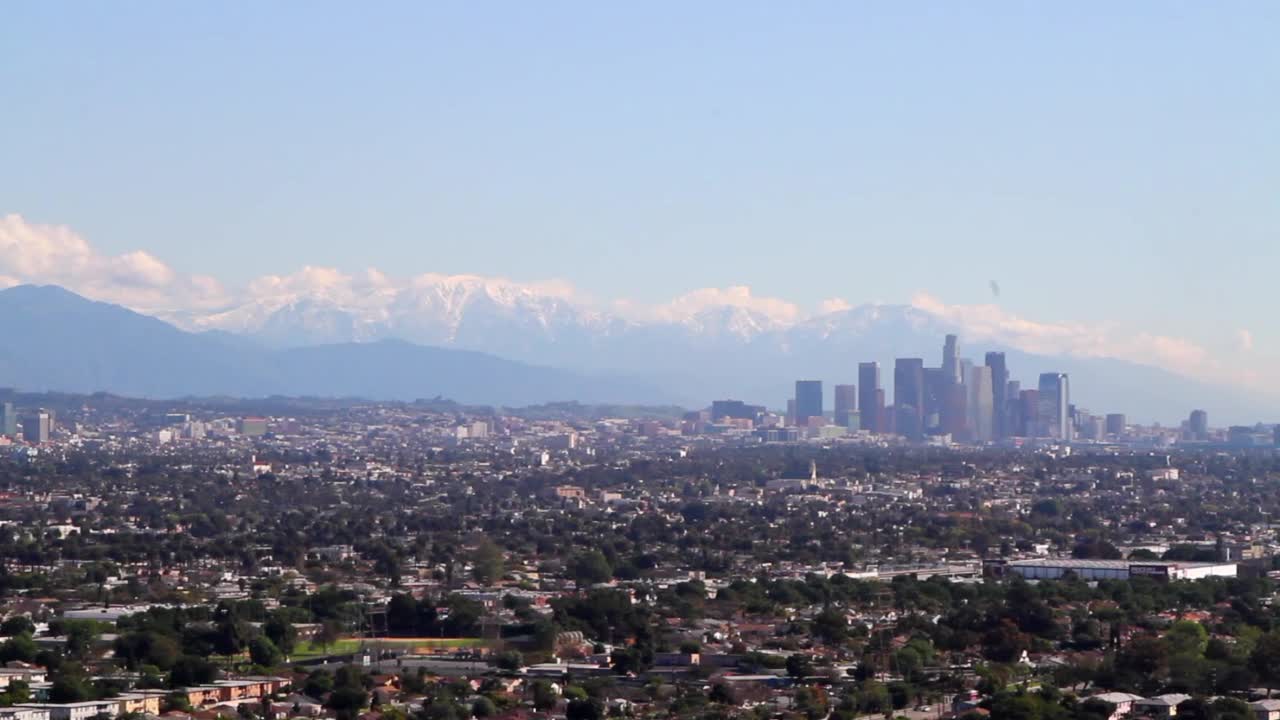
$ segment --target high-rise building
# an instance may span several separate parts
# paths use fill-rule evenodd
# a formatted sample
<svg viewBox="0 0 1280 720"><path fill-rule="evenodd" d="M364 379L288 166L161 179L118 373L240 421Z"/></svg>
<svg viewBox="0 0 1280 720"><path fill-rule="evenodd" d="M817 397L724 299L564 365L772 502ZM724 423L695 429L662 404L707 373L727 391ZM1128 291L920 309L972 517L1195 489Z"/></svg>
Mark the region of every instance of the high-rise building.
<svg viewBox="0 0 1280 720"><path fill-rule="evenodd" d="M1039 390L1020 390L1019 399L1021 422L1019 434L1024 437L1031 437L1036 436L1039 413Z"/></svg>
<svg viewBox="0 0 1280 720"><path fill-rule="evenodd" d="M863 362L859 364L858 377L860 420L861 429L873 432L882 432L880 422L883 405L883 395L880 384L880 368L878 362Z"/></svg>
<svg viewBox="0 0 1280 720"><path fill-rule="evenodd" d="M713 421L726 418L742 420L755 420L762 414L766 412L766 408L762 406L749 405L739 400L719 400L711 402L710 417Z"/></svg>
<svg viewBox="0 0 1280 720"><path fill-rule="evenodd" d="M242 417L238 424L238 430L239 434L249 437L259 437L265 435L267 431L267 422L266 418L260 417Z"/></svg>
<svg viewBox="0 0 1280 720"><path fill-rule="evenodd" d="M968 425L970 433L970 440L974 442L990 442L993 438L993 426L994 420L992 368L986 365L973 367L966 379Z"/></svg>
<svg viewBox="0 0 1280 720"><path fill-rule="evenodd" d="M924 425L926 432L940 432L942 408L947 386L942 368L926 368L924 370Z"/></svg>
<svg viewBox="0 0 1280 720"><path fill-rule="evenodd" d="M1208 440L1208 427L1207 412L1203 410L1198 409L1191 412L1189 420L1189 432L1193 440L1202 442Z"/></svg>
<svg viewBox="0 0 1280 720"><path fill-rule="evenodd" d="M822 381L816 380L800 380L795 382L795 425L800 426L809 425L809 418L822 418L824 414L823 405L823 394Z"/></svg>
<svg viewBox="0 0 1280 720"><path fill-rule="evenodd" d="M43 411L35 411L22 418L23 438L26 442L38 444L49 442L52 428L52 419L50 413Z"/></svg>
<svg viewBox="0 0 1280 720"><path fill-rule="evenodd" d="M18 417L12 402L5 402L0 409L0 435L12 438L16 438L18 434Z"/></svg>
<svg viewBox="0 0 1280 720"><path fill-rule="evenodd" d="M924 366L922 358L899 358L895 360L894 379L894 399L896 426L895 432L914 440L922 439L924 426Z"/></svg>
<svg viewBox="0 0 1280 720"><path fill-rule="evenodd" d="M961 383L965 380L961 372L958 342L958 335L949 334L945 336L943 352L942 369L943 374L950 383Z"/></svg>
<svg viewBox="0 0 1280 720"><path fill-rule="evenodd" d="M940 429L943 433L948 434L955 440L968 439L969 433L967 412L968 400L965 384L951 383L946 386L942 403L940 422Z"/></svg>
<svg viewBox="0 0 1280 720"><path fill-rule="evenodd" d="M793 398L789 398L787 402L785 425L789 427L793 427L797 425L796 410L796 400Z"/></svg>
<svg viewBox="0 0 1280 720"><path fill-rule="evenodd" d="M993 412L992 417L992 432L991 439L1002 439L1009 434L1007 419L1008 411L1008 389L1009 375L1004 352L987 352L985 356L985 366L990 368Z"/></svg>
<svg viewBox="0 0 1280 720"><path fill-rule="evenodd" d="M851 384L837 384L834 389L834 421L837 426L851 428L851 421L854 417L857 410L857 402L858 398L856 386Z"/></svg>
<svg viewBox="0 0 1280 720"><path fill-rule="evenodd" d="M1006 385L1006 408L1005 427L1006 437L1022 435L1023 423L1021 412L1021 401L1020 397L1021 387L1020 381L1009 380Z"/></svg>
<svg viewBox="0 0 1280 720"><path fill-rule="evenodd" d="M1072 426L1069 410L1070 405L1069 380L1065 373L1043 373L1039 376L1038 391L1038 436L1068 441L1072 440Z"/></svg>
<svg viewBox="0 0 1280 720"><path fill-rule="evenodd" d="M1106 414L1105 423L1105 430L1107 435L1114 436L1120 436L1124 434L1127 423L1125 415L1118 413Z"/></svg>

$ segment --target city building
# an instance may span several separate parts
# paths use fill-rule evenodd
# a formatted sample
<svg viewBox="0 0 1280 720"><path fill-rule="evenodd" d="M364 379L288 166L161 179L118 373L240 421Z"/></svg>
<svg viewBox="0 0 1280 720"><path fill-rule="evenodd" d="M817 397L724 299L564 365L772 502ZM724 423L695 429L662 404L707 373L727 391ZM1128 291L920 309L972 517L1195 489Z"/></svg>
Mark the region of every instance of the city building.
<svg viewBox="0 0 1280 720"><path fill-rule="evenodd" d="M0 435L15 439L18 435L18 416L12 402L5 402L0 410Z"/></svg>
<svg viewBox="0 0 1280 720"><path fill-rule="evenodd" d="M1198 409L1192 411L1189 418L1189 424L1188 428L1191 440L1202 442L1209 440L1207 412L1203 410Z"/></svg>
<svg viewBox="0 0 1280 720"><path fill-rule="evenodd" d="M952 333L945 336L943 353L942 372L947 381L953 384L958 384L964 382L964 377L961 372L958 343L958 337Z"/></svg>
<svg viewBox="0 0 1280 720"><path fill-rule="evenodd" d="M1063 373L1042 373L1039 377L1038 389L1037 436L1067 441L1072 440L1072 426L1069 410L1070 403L1069 382L1068 376Z"/></svg>
<svg viewBox="0 0 1280 720"><path fill-rule="evenodd" d="M969 439L973 442L988 442L994 439L993 373L991 366L973 366L966 380L967 398L966 404L969 434Z"/></svg>
<svg viewBox="0 0 1280 720"><path fill-rule="evenodd" d="M49 441L52 429L52 419L50 413L42 410L25 415L22 420L23 438L26 442L37 444L45 443Z"/></svg>
<svg viewBox="0 0 1280 720"><path fill-rule="evenodd" d="M894 379L894 400L896 427L895 432L913 440L922 439L924 427L924 364L922 358L899 358L895 360Z"/></svg>
<svg viewBox="0 0 1280 720"><path fill-rule="evenodd" d="M860 420L861 429L873 432L881 432L880 423L883 405L883 392L880 385L880 368L878 362L861 362L859 366L858 377Z"/></svg>
<svg viewBox="0 0 1280 720"><path fill-rule="evenodd" d="M1120 436L1124 434L1127 425L1125 415L1118 413L1111 413L1106 415L1105 423L1107 435L1114 436Z"/></svg>
<svg viewBox="0 0 1280 720"><path fill-rule="evenodd" d="M265 435L267 430L267 419L260 417L243 417L238 424L238 430L239 434L250 437L259 437Z"/></svg>
<svg viewBox="0 0 1280 720"><path fill-rule="evenodd" d="M1008 422L1008 393L1009 375L1004 352L987 352L985 356L985 366L990 368L990 376L992 396L992 439L1001 439L1009 435Z"/></svg>
<svg viewBox="0 0 1280 720"><path fill-rule="evenodd" d="M820 418L824 417L823 400L823 393L822 380L798 380L795 384L795 425L800 426L809 425L809 418Z"/></svg>
<svg viewBox="0 0 1280 720"><path fill-rule="evenodd" d="M1018 434L1023 437L1034 437L1039 415L1039 390L1021 390L1019 394L1020 416L1021 423Z"/></svg>
<svg viewBox="0 0 1280 720"><path fill-rule="evenodd" d="M856 386L849 384L839 384L834 387L834 419L835 425L846 428L852 428L851 422L858 408L857 403L858 399Z"/></svg>

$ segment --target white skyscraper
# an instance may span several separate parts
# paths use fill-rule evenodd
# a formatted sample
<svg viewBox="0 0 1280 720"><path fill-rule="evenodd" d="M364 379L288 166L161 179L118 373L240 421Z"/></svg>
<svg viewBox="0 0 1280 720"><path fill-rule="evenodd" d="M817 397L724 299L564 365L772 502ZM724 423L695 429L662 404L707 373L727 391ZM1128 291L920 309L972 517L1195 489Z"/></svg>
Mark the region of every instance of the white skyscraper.
<svg viewBox="0 0 1280 720"><path fill-rule="evenodd" d="M1039 376L1038 393L1037 436L1045 437L1068 441L1072 439L1072 429L1069 416L1069 380L1067 375L1062 373L1044 373Z"/></svg>
<svg viewBox="0 0 1280 720"><path fill-rule="evenodd" d="M971 439L975 442L987 442L993 439L994 431L993 427L994 415L992 376L992 367L984 366L970 366L966 380L966 387L968 394L966 406L967 412L967 423L971 432Z"/></svg>

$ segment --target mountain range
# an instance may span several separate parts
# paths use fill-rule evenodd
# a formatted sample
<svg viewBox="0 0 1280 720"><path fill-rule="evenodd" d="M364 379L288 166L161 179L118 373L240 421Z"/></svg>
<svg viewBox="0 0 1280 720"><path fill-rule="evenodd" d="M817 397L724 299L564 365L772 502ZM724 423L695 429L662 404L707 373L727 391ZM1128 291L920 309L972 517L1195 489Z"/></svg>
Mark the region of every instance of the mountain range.
<svg viewBox="0 0 1280 720"><path fill-rule="evenodd" d="M211 312L162 313L155 317L87 299L55 286L18 286L0 292L0 326L7 341L0 350L0 383L24 388L78 392L104 391L146 397L224 394L250 396L274 394L405 399L444 396L463 402L511 406L561 400L593 402L672 403L701 408L714 398L733 397L780 408L797 378L819 378L831 384L856 382L858 361L879 360L887 398L891 398L894 357L924 357L928 365L939 364L943 335L964 330L939 316L907 305L862 305L804 318L775 307L736 303L674 303L642 317L583 304L564 292L462 275L334 297L315 293L279 294ZM1108 358L1036 354L994 344L971 348L979 364L988 350L1005 352L1012 377L1033 388L1040 372L1065 372L1071 375L1073 402L1094 412L1124 412L1137 421L1177 422L1194 407L1208 409L1214 421L1249 422L1269 417L1273 402L1237 388L1218 386L1149 366Z"/></svg>

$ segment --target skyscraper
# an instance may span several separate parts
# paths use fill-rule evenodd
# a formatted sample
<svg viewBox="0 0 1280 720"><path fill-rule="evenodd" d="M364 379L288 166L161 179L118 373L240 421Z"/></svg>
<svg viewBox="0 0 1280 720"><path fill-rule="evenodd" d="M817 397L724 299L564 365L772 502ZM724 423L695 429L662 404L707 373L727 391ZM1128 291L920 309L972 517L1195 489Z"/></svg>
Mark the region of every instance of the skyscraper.
<svg viewBox="0 0 1280 720"><path fill-rule="evenodd" d="M924 425L926 432L933 432L939 430L942 424L941 420L943 403L946 395L947 382L942 368L924 368Z"/></svg>
<svg viewBox="0 0 1280 720"><path fill-rule="evenodd" d="M1124 414L1114 413L1106 414L1105 423L1105 428L1106 434L1114 436L1119 436L1124 434L1126 426L1126 418Z"/></svg>
<svg viewBox="0 0 1280 720"><path fill-rule="evenodd" d="M1208 440L1208 429L1207 412L1203 410L1198 409L1191 412L1189 420L1189 432L1193 440L1202 442Z"/></svg>
<svg viewBox="0 0 1280 720"><path fill-rule="evenodd" d="M1039 390L1021 390L1019 394L1020 420L1019 435L1025 437L1032 437L1036 434L1038 422L1039 404Z"/></svg>
<svg viewBox="0 0 1280 720"><path fill-rule="evenodd" d="M873 432L881 432L880 423L880 417L882 413L883 398L880 392L880 370L878 362L861 362L859 366L858 379L860 418L861 429Z"/></svg>
<svg viewBox="0 0 1280 720"><path fill-rule="evenodd" d="M820 418L824 417L823 404L823 394L822 381L816 380L800 380L795 382L795 424L799 426L809 425L809 418Z"/></svg>
<svg viewBox="0 0 1280 720"><path fill-rule="evenodd" d="M899 358L895 360L894 381L894 396L895 416L897 423L896 432L914 440L920 439L923 435L924 405L924 366L922 358Z"/></svg>
<svg viewBox="0 0 1280 720"><path fill-rule="evenodd" d="M834 389L834 421L837 426L850 428L853 416L857 409L857 402L858 398L855 384L837 384Z"/></svg>
<svg viewBox="0 0 1280 720"><path fill-rule="evenodd" d="M1068 375L1061 373L1043 373L1039 376L1038 391L1038 436L1068 441L1072 439L1072 426L1069 414L1070 399Z"/></svg>
<svg viewBox="0 0 1280 720"><path fill-rule="evenodd" d="M987 442L993 439L993 392L992 367L984 366L973 366L966 381L968 400L967 404L970 439L974 442Z"/></svg>
<svg viewBox="0 0 1280 720"><path fill-rule="evenodd" d="M990 370L990 378L992 394L992 428L991 439L1000 440L1009 434L1007 418L1008 414L1008 387L1009 375L1004 352L987 352L985 356L985 364Z"/></svg>
<svg viewBox="0 0 1280 720"><path fill-rule="evenodd" d="M50 413L43 411L38 411L31 413L24 417L22 422L23 430L23 439L30 443L39 444L49 442L52 422Z"/></svg>
<svg viewBox="0 0 1280 720"><path fill-rule="evenodd" d="M965 381L961 373L958 343L958 335L949 334L945 336L942 365L943 375L952 383L961 383Z"/></svg>
<svg viewBox="0 0 1280 720"><path fill-rule="evenodd" d="M17 438L18 418L13 403L6 401L0 409L0 435L12 438Z"/></svg>

